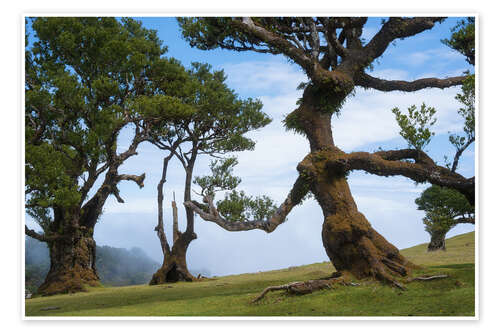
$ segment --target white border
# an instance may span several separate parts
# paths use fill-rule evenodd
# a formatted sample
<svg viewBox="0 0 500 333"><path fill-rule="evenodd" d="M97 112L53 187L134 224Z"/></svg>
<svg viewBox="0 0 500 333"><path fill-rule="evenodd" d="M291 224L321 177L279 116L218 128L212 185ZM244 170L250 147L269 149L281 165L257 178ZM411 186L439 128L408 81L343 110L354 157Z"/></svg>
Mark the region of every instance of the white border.
<svg viewBox="0 0 500 333"><path fill-rule="evenodd" d="M211 317L201 316L161 316L90 316L86 317L80 316L69 317L55 316L45 316L41 317L25 315L25 239L24 235L25 215L25 198L23 190L25 178L24 157L25 136L24 129L24 105L25 101L24 88L24 77L25 73L24 62L20 60L20 103L21 112L18 120L21 134L19 149L19 165L21 170L20 179L21 186L18 190L20 195L20 215L22 223L20 227L21 247L21 273L22 281L19 287L19 292L21 296L21 319L25 321L109 321L130 321L157 320L178 321L217 321L221 320L236 321L249 320L254 321L289 321L357 320L380 321L426 321L430 320L447 321L455 320L474 321L479 320L479 260L479 226L480 222L475 224L475 316L444 316L440 317L428 316L409 317L405 316L315 316L229 316L215 316ZM291 16L297 15L314 16L334 15L339 17L354 16L382 17L387 16L406 16L410 15L435 17L439 16L454 17L474 16L476 21L475 32L475 47L476 57L474 70L476 75L475 93L478 97L480 80L479 71L480 56L479 49L479 14L475 12L464 12L458 11L451 14L447 12L435 11L431 13L424 11L411 12L399 11L393 12L389 11L365 13L358 12L300 11L293 10L289 11L264 10L260 11L232 11L222 12L218 10L183 11L155 12L125 11L121 12L111 11L100 11L96 13L92 11L81 11L77 12L67 11L35 11L22 13L20 19L20 58L24 59L25 44L24 40L25 26L24 21L26 17L32 17L43 16L47 17L64 16L78 17L87 16L102 16L165 17L188 16L274 16L278 15ZM476 182L475 187L476 202L480 203L479 180L479 152L480 148L479 113L479 102L480 98L476 98L476 116L475 171ZM475 210L476 222L480 221L479 210L480 205L476 204Z"/></svg>

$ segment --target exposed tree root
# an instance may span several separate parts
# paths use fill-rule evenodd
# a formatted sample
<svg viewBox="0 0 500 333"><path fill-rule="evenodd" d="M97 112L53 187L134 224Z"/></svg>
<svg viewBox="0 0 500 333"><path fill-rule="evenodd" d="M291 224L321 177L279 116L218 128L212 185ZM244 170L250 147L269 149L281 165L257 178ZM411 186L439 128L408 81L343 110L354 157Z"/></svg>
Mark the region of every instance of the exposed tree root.
<svg viewBox="0 0 500 333"><path fill-rule="evenodd" d="M352 282L345 278L334 273L331 278L326 279L312 280L297 282L293 282L286 284L274 286L270 286L264 289L261 294L251 301L251 303L255 303L263 299L268 292L282 290L286 290L287 293L294 295L303 295L324 289L330 289L335 284L341 284L345 286L358 286L361 284ZM428 276L427 275L409 278L405 281L408 283L415 281L426 281L445 278L450 276L443 274L442 275ZM404 285L393 279L391 279L390 284L402 290L408 290Z"/></svg>
<svg viewBox="0 0 500 333"><path fill-rule="evenodd" d="M342 277L332 277L334 278L315 280L311 280L299 282L292 282L287 284L275 286L270 286L264 289L262 293L257 297L250 302L255 303L262 299L269 291L286 290L289 294L296 295L302 295L311 293L318 290L327 289L331 288L333 284L339 283L343 285L357 286L359 284L352 282L348 282Z"/></svg>
<svg viewBox="0 0 500 333"><path fill-rule="evenodd" d="M407 280L408 283L414 281L418 280L419 281L425 281L444 278L450 277L448 275L442 274L443 275L427 276L426 275L417 277L409 278Z"/></svg>

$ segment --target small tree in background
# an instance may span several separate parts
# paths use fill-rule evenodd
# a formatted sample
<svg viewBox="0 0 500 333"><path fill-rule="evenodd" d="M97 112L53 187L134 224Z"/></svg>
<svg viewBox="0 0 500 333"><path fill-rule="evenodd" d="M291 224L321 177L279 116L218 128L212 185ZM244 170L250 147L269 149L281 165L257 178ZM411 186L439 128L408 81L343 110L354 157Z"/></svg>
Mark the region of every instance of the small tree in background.
<svg viewBox="0 0 500 333"><path fill-rule="evenodd" d="M428 251L445 250L445 242L446 234L455 226L460 223L468 223L475 224L474 207L466 197L454 189L433 185L422 192L420 197L415 200L419 210L425 211L424 223L425 229L431 236L431 240L428 246ZM454 98L462 104L458 111L463 121L463 134L450 134L449 140L455 149L455 154L451 163L445 155L445 163L451 172L456 172L461 155L475 142L475 76L468 74L461 87L461 91ZM436 120L431 118L436 110L426 109L423 103L420 111L415 112L415 106L410 107L408 116L401 114L397 108L392 109L401 130L400 134L410 145L420 150L429 143L434 133L429 130ZM475 51L474 24L474 18L469 18L461 20L457 26L453 28L451 38L442 42L466 56L468 62L473 65Z"/></svg>
<svg viewBox="0 0 500 333"><path fill-rule="evenodd" d="M466 198L456 190L433 185L425 190L420 197L415 200L419 210L425 211L425 216L423 220L425 225L425 229L431 236L431 240L428 246L428 251L445 250L445 238L447 233L456 225L462 223L470 223L475 224L474 211L474 207L470 205Z"/></svg>
<svg viewBox="0 0 500 333"><path fill-rule="evenodd" d="M249 99L242 99L225 84L226 77L223 71L212 71L209 65L194 62L188 72L190 79L186 87L186 92L182 99L184 103L189 105L196 111L190 116L174 124L166 123L155 128L149 140L153 144L169 154L163 159L162 177L157 187L158 195L158 223L155 229L159 238L164 258L162 266L152 277L150 284L159 284L167 282L184 281L191 281L195 278L188 271L186 260L186 253L190 244L197 236L194 231L194 213L191 207L185 206L186 218L186 231L180 232L177 227L177 206L172 202L174 212L173 243L171 248L168 242L164 229L163 204L163 188L167 178L167 170L170 160L174 157L180 162L185 172L184 192L183 201L187 202L191 201L191 190L194 169L198 156L207 155L216 158L220 158L227 153L254 149L255 142L244 136L247 132L261 128L272 120L262 111L261 101Z"/></svg>

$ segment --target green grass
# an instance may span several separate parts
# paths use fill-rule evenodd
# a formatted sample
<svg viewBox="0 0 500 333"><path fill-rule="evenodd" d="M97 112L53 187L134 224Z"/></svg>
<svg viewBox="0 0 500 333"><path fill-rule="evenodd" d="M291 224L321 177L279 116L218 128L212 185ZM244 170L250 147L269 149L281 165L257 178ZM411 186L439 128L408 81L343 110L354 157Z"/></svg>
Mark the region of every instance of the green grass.
<svg viewBox="0 0 500 333"><path fill-rule="evenodd" d="M330 263L320 263L298 267L259 273L227 276L195 283L180 283L157 286L138 286L90 288L89 292L37 298L26 300L26 316L474 316L474 232L450 238L447 242L447 252L427 253L425 244L403 250L402 253L423 268L416 274L448 274L450 278L423 282L419 281L408 284L406 292L372 281L362 281L360 286L337 286L333 289L325 290L302 296L289 296L282 292L268 293L263 300L255 304L249 304L266 286L297 281L326 277L334 270ZM57 309L45 310L55 306Z"/></svg>

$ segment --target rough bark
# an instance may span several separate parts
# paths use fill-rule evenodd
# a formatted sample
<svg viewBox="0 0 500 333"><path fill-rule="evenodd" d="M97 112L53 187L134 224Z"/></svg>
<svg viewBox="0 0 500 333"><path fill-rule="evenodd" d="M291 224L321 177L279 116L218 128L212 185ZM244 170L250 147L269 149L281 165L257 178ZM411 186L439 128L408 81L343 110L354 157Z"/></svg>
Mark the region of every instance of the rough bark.
<svg viewBox="0 0 500 333"><path fill-rule="evenodd" d="M355 86L374 89L380 91L402 91L411 92L429 88L446 88L462 84L466 76L446 78L424 78L413 81L385 80L367 75L365 70L374 60L383 55L389 45L395 40L413 36L430 29L444 18L438 17L389 18L367 44L362 43L360 38L366 18L344 18L330 17L316 18L321 24L310 20L283 27L278 20L268 19L256 20L247 17L231 19L232 24L239 32L230 36L229 42L220 41L219 47L241 51L247 50L283 54L300 66L307 74L310 82L305 90L299 107L287 116L285 122L287 127L307 136L312 151L298 166L301 179L307 179L307 185L322 208L324 219L322 234L323 244L332 263L339 272L351 274L358 278L372 277L403 288L397 281L397 276L407 276L415 266L400 254L398 249L373 229L363 214L359 212L350 192L346 177L350 170L363 170L373 174L384 176L402 175L418 182L427 182L456 189L465 195L473 205L475 200L474 178L467 179L445 168L439 167L429 158L415 151L409 150L369 153L364 152L347 154L334 145L331 124L331 115L339 111L343 103ZM231 231L261 229L271 233L274 229L268 229L269 221L254 221L250 223L234 223L220 218L209 199L209 208L190 202L184 203L198 212L203 219L214 222ZM296 38L294 29L302 29L308 41L301 44ZM317 35L320 30L327 33L325 38L318 40ZM323 47L318 41L327 42ZM319 53L325 54L320 60ZM285 217L293 207L286 211ZM236 47L233 41L239 42Z"/></svg>
<svg viewBox="0 0 500 333"><path fill-rule="evenodd" d="M331 169L346 173L352 170L363 170L372 174L383 176L390 176L401 175L420 183L427 182L437 185L455 189L461 193L466 197L470 204L474 206L475 200L475 177L470 178L466 178L444 167L439 166L428 156L422 151L411 149L403 149L399 150L382 151L374 153L362 152L344 153L339 150L334 154L330 154L328 164ZM409 162L408 159L413 159L415 162Z"/></svg>
<svg viewBox="0 0 500 333"><path fill-rule="evenodd" d="M76 292L85 290L87 286L94 286L99 285L99 278L97 273L95 264L96 252L96 244L91 233L83 228L74 232L70 235L68 234L55 240L48 242L51 263L49 271L43 283L39 288L37 292L42 295L51 295L55 294Z"/></svg>
<svg viewBox="0 0 500 333"><path fill-rule="evenodd" d="M192 208L186 207L187 227L184 232L178 231L177 218L177 207L175 203L175 198L172 203L173 213L173 244L171 250L165 235L163 220L163 187L166 180L166 174L169 160L174 155L172 153L164 159L162 177L157 187L158 193L158 224L155 228L161 244L164 257L162 265L158 271L153 275L149 284L154 285L163 284L168 282L189 281L194 281L195 277L191 275L187 267L186 260L187 249L192 241L198 237L194 232L194 214ZM191 200L190 192L191 192L192 173L196 156L196 151L188 162L185 167L186 173L185 184L184 199Z"/></svg>
<svg viewBox="0 0 500 333"><path fill-rule="evenodd" d="M427 251L430 252L441 250L445 251L446 250L445 241L446 232L435 232L431 234L431 240L429 244L428 243Z"/></svg>
<svg viewBox="0 0 500 333"><path fill-rule="evenodd" d="M194 281L195 277L191 275L187 268L186 259L186 253L189 245L192 240L196 239L196 235L185 232L179 234L178 238L173 245L170 253L164 256L164 260L161 267L153 276L149 284L154 285L163 284L168 282L189 281Z"/></svg>

